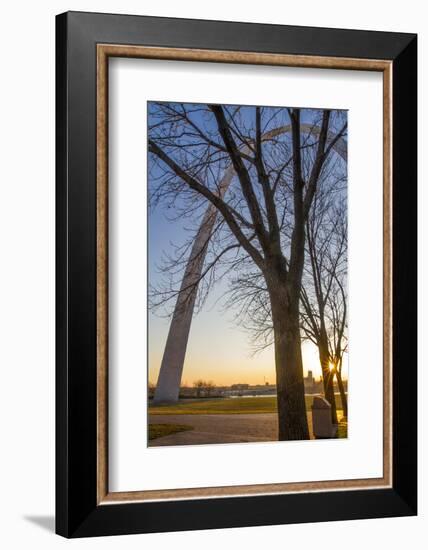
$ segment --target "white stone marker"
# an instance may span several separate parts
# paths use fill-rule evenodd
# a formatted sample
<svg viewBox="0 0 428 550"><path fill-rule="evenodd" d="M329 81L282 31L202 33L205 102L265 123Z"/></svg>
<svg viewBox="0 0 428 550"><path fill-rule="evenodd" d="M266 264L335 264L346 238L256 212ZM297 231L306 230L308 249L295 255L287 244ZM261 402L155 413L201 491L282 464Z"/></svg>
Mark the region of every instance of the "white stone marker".
<svg viewBox="0 0 428 550"><path fill-rule="evenodd" d="M337 431L337 426L332 423L331 414L331 405L326 399L320 396L315 396L313 400L312 409L313 432L316 439L329 438L334 438Z"/></svg>

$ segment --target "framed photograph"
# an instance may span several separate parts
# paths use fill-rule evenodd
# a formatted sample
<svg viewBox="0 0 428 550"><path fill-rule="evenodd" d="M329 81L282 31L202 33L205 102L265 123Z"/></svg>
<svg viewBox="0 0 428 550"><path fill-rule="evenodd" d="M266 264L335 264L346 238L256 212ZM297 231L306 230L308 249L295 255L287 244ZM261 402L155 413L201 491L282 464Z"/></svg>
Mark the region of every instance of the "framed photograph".
<svg viewBox="0 0 428 550"><path fill-rule="evenodd" d="M417 37L409 34L70 12L56 16L57 220L56 522L58 535L76 537L415 515L417 510L416 275L416 98Z"/></svg>

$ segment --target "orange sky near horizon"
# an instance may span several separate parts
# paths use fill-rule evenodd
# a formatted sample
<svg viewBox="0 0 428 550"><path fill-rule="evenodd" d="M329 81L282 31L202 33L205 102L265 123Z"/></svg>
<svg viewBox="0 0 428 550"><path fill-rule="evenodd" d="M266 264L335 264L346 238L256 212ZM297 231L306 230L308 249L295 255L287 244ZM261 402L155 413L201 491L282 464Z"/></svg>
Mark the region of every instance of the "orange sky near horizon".
<svg viewBox="0 0 428 550"><path fill-rule="evenodd" d="M198 379L211 381L220 386L241 383L254 384L276 384L273 346L256 354L252 354L247 334L236 327L229 327L228 331L224 325L207 334L205 324L199 326L197 315L191 329L182 378L182 385L190 386ZM167 327L163 322L162 346L159 340L149 346L149 382L156 384L161 363L166 335ZM304 342L302 346L304 373L306 377L308 370L312 370L314 376L317 380L321 375L317 348L311 342ZM343 372L344 378L347 378L347 362L345 357ZM156 335L161 336L158 329Z"/></svg>

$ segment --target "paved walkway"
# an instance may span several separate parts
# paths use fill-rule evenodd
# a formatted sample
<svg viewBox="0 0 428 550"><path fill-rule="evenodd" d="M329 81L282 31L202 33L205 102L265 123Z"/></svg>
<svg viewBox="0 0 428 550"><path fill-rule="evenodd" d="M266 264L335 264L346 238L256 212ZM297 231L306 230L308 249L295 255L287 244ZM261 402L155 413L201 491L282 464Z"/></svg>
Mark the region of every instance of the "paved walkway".
<svg viewBox="0 0 428 550"><path fill-rule="evenodd" d="M158 438L149 442L149 446L165 446L231 443L277 441L277 413L265 413L263 414L196 415L150 415L149 424L184 424L193 426L193 430L178 433ZM309 412L308 420L311 439L313 438L312 429L312 418Z"/></svg>

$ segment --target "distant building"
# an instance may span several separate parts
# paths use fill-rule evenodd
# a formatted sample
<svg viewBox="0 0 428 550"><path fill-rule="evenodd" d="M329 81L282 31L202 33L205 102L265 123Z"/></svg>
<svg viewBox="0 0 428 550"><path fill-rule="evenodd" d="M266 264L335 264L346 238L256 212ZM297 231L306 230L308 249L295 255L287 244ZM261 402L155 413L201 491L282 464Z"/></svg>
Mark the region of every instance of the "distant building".
<svg viewBox="0 0 428 550"><path fill-rule="evenodd" d="M239 383L241 384L233 384L230 386L231 390L248 390L250 386L247 384Z"/></svg>
<svg viewBox="0 0 428 550"><path fill-rule="evenodd" d="M313 375L313 371L308 369L308 373L306 377L304 377L304 382L305 392L308 393L321 393L323 390L322 378L320 377L319 381L316 381L316 380Z"/></svg>

